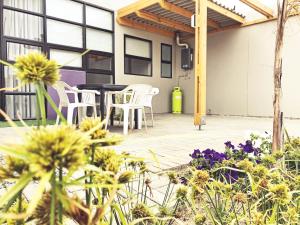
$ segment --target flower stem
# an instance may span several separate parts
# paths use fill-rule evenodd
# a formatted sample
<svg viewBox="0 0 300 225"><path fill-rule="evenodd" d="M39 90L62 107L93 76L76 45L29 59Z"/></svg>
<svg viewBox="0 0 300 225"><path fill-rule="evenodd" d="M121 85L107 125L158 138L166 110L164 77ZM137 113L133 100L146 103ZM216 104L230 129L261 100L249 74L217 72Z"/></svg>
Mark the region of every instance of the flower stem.
<svg viewBox="0 0 300 225"><path fill-rule="evenodd" d="M42 121L42 125L45 126L46 126L46 114L45 105L45 101L43 93L43 83L39 83L35 85L36 89L37 98L38 102L39 109Z"/></svg>
<svg viewBox="0 0 300 225"><path fill-rule="evenodd" d="M61 112L57 107L55 103L51 97L46 90L44 86L42 86L42 88L43 94L48 102L52 108L57 114L60 118L64 124L67 124L67 122L65 118Z"/></svg>
<svg viewBox="0 0 300 225"><path fill-rule="evenodd" d="M63 209L62 204L63 203L59 202L58 207L58 216L60 224L63 224ZM59 167L59 186L61 192L62 190L63 174L63 170L61 164Z"/></svg>
<svg viewBox="0 0 300 225"><path fill-rule="evenodd" d="M23 191L21 190L18 194L18 212L19 214L22 213L22 195ZM23 220L18 220L17 223L17 225L22 225L23 224Z"/></svg>
<svg viewBox="0 0 300 225"><path fill-rule="evenodd" d="M56 191L55 193L56 185L56 175L54 170L51 180L51 195L50 212L50 225L55 225L56 221Z"/></svg>

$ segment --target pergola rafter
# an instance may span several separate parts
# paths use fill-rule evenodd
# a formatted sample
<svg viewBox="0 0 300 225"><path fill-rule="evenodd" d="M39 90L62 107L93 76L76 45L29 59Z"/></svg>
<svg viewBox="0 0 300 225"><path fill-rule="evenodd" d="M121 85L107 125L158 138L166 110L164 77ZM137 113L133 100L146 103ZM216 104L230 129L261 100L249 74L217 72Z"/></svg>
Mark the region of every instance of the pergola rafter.
<svg viewBox="0 0 300 225"><path fill-rule="evenodd" d="M243 26L245 23L245 17L234 10L226 7L218 3L217 0L140 0L119 10L117 18L118 23L122 25L171 37L174 37L177 32L183 33L186 36L193 35L195 38L195 85L194 124L200 126L205 124L206 106L206 72L207 38L207 33L211 33ZM256 0L240 0L268 18L273 18L273 12ZM191 27L191 18L194 14L195 18L195 28Z"/></svg>
<svg viewBox="0 0 300 225"><path fill-rule="evenodd" d="M255 10L265 16L270 19L274 17L273 12L273 10L266 6L261 3L260 1L256 0L239 0L242 2Z"/></svg>

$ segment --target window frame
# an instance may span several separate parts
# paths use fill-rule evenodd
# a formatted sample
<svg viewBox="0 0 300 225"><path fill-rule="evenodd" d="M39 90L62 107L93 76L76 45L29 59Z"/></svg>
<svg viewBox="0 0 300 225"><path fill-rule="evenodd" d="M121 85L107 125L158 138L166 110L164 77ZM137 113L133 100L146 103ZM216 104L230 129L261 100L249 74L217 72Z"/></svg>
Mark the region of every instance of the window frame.
<svg viewBox="0 0 300 225"><path fill-rule="evenodd" d="M43 53L47 55L48 59L50 56L50 49L65 50L65 51L78 52L83 53L86 49L86 32L87 28L107 32L112 34L112 52L110 53L102 51L92 50L88 53L104 56L108 56L112 58L112 67L111 71L102 70L98 69L88 69L87 64L87 55L82 56L82 67L65 66L61 68L63 69L85 71L87 75L88 73L103 74L107 75L112 76L112 82L115 83L115 24L114 20L115 16L115 12L111 10L94 4L88 3L84 1L78 0L69 0L75 2L82 4L83 16L82 23L75 22L73 21L47 15L46 4L46 0L41 0L42 6L42 12L36 12L9 6L8 5L4 5L4 1L0 0L0 59L7 60L7 43L10 42L41 47ZM3 15L4 9L10 10L31 15L40 17L42 20L42 29L43 33L41 41L31 40L27 39L8 36L4 35L3 22L4 24ZM82 36L81 36L83 44L81 48L64 45L48 43L47 38L47 20L49 19L74 25L78 25L82 27ZM109 12L111 14L112 24L112 29L110 30L105 29L98 27L91 26L86 24L86 8L87 6L95 8L101 10ZM0 92L0 108L5 110L6 108L5 95L35 95L35 92ZM4 87L5 83L4 72L4 66L0 63L0 87ZM0 116L0 121L4 119L4 118ZM10 61L10 63L14 63L14 61Z"/></svg>
<svg viewBox="0 0 300 225"><path fill-rule="evenodd" d="M169 44L161 43L161 62L160 69L161 73L159 74L161 74L161 78L163 78L172 79L173 77L173 46ZM171 61L163 60L163 46L165 46L170 47L171 53ZM171 76L169 77L163 76L162 71L162 64L169 64L171 67Z"/></svg>
<svg viewBox="0 0 300 225"><path fill-rule="evenodd" d="M140 76L149 77L153 77L153 45L152 40L150 40L138 37L125 34L124 35L124 74L127 75ZM143 57L127 54L126 53L126 38L136 39L137 40L147 42L150 44L150 58ZM140 74L130 73L126 73L126 58L133 59L137 59L146 61L151 63L150 70L150 75Z"/></svg>

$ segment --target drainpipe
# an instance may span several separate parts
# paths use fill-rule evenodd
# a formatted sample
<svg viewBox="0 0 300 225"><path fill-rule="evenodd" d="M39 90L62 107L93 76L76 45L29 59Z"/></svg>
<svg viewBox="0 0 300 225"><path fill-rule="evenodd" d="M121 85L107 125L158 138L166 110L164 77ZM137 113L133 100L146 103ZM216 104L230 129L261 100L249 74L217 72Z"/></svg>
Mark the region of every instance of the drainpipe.
<svg viewBox="0 0 300 225"><path fill-rule="evenodd" d="M180 38L179 33L176 33L176 42L178 46L186 48L189 48L189 45L186 43L182 43L180 42Z"/></svg>

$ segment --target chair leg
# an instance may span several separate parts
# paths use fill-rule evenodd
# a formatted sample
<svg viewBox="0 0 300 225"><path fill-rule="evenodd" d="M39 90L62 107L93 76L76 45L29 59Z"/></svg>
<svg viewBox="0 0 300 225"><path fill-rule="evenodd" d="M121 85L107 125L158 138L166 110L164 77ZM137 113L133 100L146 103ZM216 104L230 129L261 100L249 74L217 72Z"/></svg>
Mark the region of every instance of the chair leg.
<svg viewBox="0 0 300 225"><path fill-rule="evenodd" d="M58 116L57 114L56 121L56 125L58 125L60 120L59 114ZM58 109L61 113L62 109L62 107L63 106L59 105Z"/></svg>
<svg viewBox="0 0 300 225"><path fill-rule="evenodd" d="M93 117L96 118L97 118L97 108L95 104L93 107Z"/></svg>
<svg viewBox="0 0 300 225"><path fill-rule="evenodd" d="M74 108L72 107L68 107L67 110L67 120L68 124L72 125L73 123L73 116Z"/></svg>
<svg viewBox="0 0 300 225"><path fill-rule="evenodd" d="M150 108L152 122L152 127L154 127L154 119L152 105Z"/></svg>
<svg viewBox="0 0 300 225"><path fill-rule="evenodd" d="M105 129L106 131L108 126L110 115L111 109L110 105L107 105L106 110L107 108L106 113Z"/></svg>
<svg viewBox="0 0 300 225"><path fill-rule="evenodd" d="M130 111L130 119L131 117L130 124L130 129L133 130L134 126L134 111L136 110L132 109Z"/></svg>
<svg viewBox="0 0 300 225"><path fill-rule="evenodd" d="M87 107L78 107L77 111L78 113L78 125L86 116L87 118Z"/></svg>
<svg viewBox="0 0 300 225"><path fill-rule="evenodd" d="M143 114L144 120L145 128L147 131L147 127L146 116L145 109L143 106L142 112L143 110Z"/></svg>
<svg viewBox="0 0 300 225"><path fill-rule="evenodd" d="M129 112L129 108L124 108L123 111L124 112L123 117L123 134L126 135L128 134L128 128Z"/></svg>

